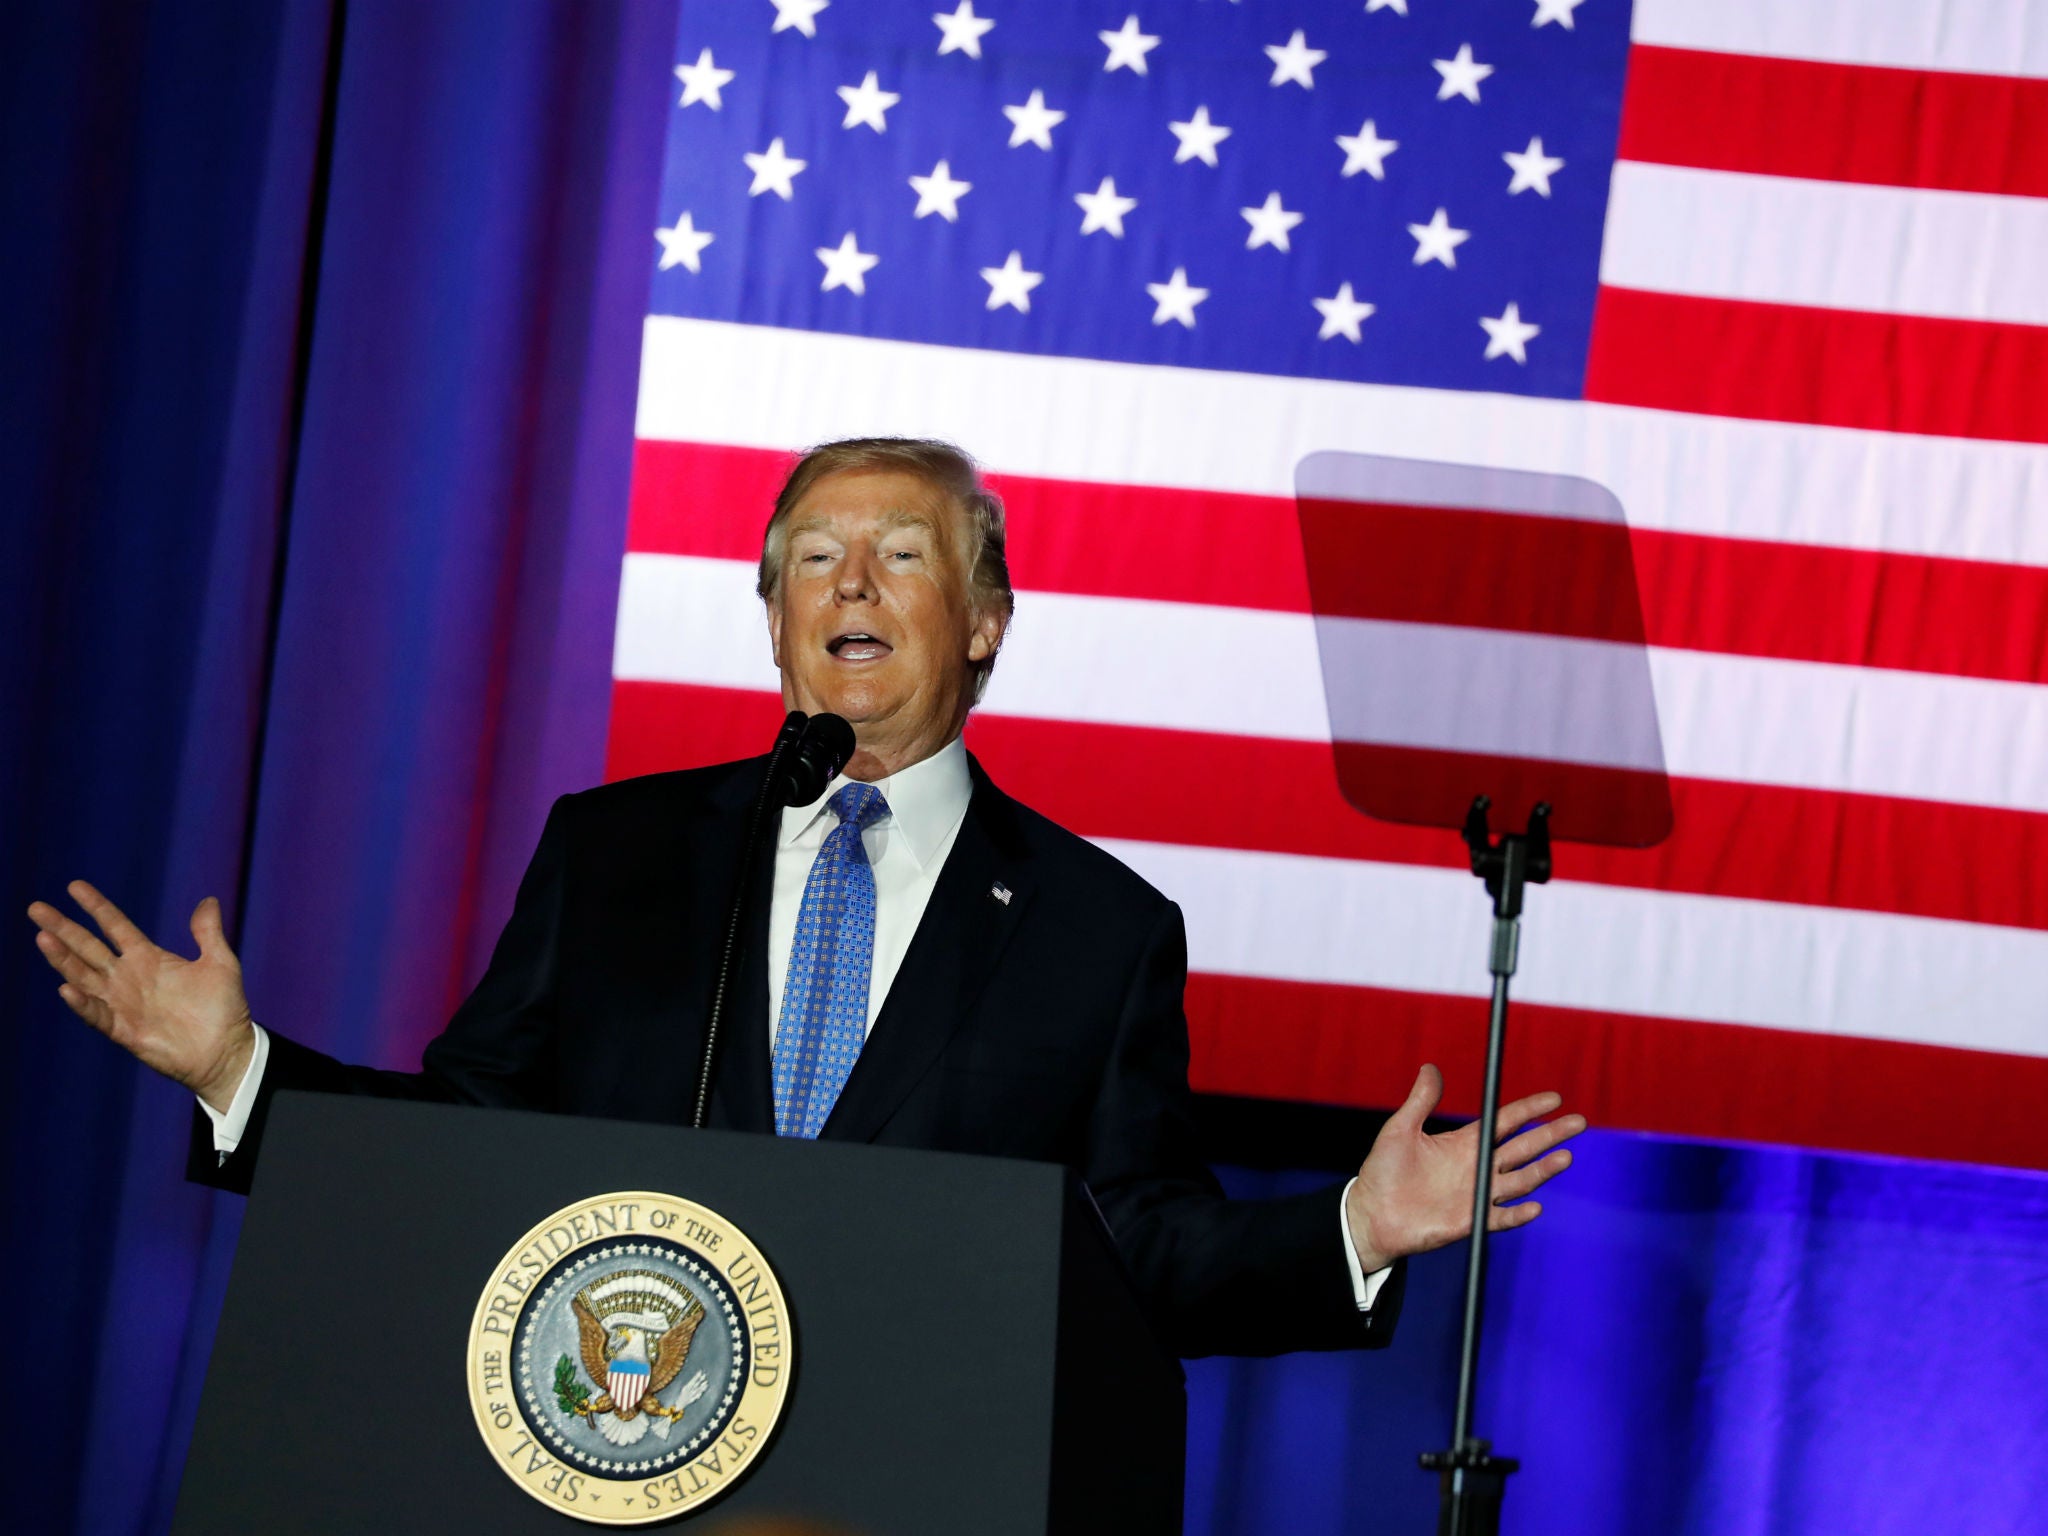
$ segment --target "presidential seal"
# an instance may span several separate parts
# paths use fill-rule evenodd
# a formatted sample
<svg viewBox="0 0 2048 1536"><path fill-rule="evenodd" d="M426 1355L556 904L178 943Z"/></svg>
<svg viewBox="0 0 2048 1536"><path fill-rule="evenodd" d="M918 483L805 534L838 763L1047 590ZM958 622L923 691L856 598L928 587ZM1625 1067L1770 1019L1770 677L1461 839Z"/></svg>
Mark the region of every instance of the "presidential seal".
<svg viewBox="0 0 2048 1536"><path fill-rule="evenodd" d="M777 1281L754 1245L726 1219L692 1202L654 1192L597 1195L556 1212L527 1232L500 1263L477 1305L469 1342L468 1381L475 1418L495 1461L523 1490L566 1514L602 1524L642 1524L676 1515L714 1498L759 1460L780 1416L793 1363L786 1306Z"/></svg>

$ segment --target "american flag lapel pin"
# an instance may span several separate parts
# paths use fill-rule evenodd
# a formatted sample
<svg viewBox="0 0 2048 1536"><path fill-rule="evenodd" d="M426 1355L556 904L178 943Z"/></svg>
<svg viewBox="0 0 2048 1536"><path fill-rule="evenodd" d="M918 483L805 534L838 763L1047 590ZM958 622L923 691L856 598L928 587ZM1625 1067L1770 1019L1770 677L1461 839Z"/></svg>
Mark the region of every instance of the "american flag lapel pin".
<svg viewBox="0 0 2048 1536"><path fill-rule="evenodd" d="M1012 891L1005 885L999 881L992 885L990 894L993 899L1007 907L1012 899Z"/></svg>

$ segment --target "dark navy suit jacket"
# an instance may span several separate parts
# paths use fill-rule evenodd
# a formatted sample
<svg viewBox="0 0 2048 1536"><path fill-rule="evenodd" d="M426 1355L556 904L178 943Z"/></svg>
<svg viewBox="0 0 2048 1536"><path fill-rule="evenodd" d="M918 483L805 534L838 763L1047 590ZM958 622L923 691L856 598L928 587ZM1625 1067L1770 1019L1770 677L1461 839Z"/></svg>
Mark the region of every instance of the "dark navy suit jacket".
<svg viewBox="0 0 2048 1536"><path fill-rule="evenodd" d="M1121 863L1003 794L970 758L973 788L966 817L870 1036L823 1130L823 1138L1058 1162L1077 1170L1091 1188L1166 1345L1180 1354L1245 1354L1384 1345L1398 1315L1403 1277L1397 1268L1368 1314L1355 1307L1340 1229L1338 1186L1275 1201L1226 1201L1201 1158L1193 1130L1184 1015L1185 935L1179 908ZM405 1097L670 1123L689 1120L717 951L748 809L764 759L628 780L564 797L554 806L488 970L412 1075L347 1066L276 1033L258 1102L237 1152L219 1162L205 1117L195 1116L190 1174L203 1182L246 1191L271 1096L285 1087ZM756 899L708 1119L714 1127L772 1133L766 935L772 845L751 873Z"/></svg>

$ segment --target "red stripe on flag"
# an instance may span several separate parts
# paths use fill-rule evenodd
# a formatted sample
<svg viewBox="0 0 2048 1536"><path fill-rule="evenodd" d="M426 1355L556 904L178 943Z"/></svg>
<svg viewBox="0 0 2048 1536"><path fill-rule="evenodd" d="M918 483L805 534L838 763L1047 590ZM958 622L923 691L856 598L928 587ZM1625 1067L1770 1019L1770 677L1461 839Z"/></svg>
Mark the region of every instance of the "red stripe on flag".
<svg viewBox="0 0 2048 1536"><path fill-rule="evenodd" d="M1563 877L1590 883L2048 929L2048 885L2036 873L2048 865L2048 816L1957 805L1679 778L1671 782L1675 819L1673 837L1652 850L1572 846L1559 857ZM1005 791L1081 835L1170 843L1194 842L1203 831L1228 830L1228 846L1272 852L1462 868L1466 853L1454 832L1373 821L1350 807L1340 795L1328 745L977 714L970 720L967 741ZM781 701L769 693L658 683L615 682L606 777L613 779L728 760L764 751L782 717ZM1217 803L1233 806L1226 829L1217 827Z"/></svg>
<svg viewBox="0 0 2048 1536"><path fill-rule="evenodd" d="M607 783L642 775L704 766L763 754L768 750L786 714L779 696L768 692L665 683L614 680L605 772Z"/></svg>
<svg viewBox="0 0 2048 1536"><path fill-rule="evenodd" d="M1309 601L1293 499L1005 475L988 477L1008 506L1008 561L1018 587L1307 612ZM636 443L627 548L633 551L755 561L776 493L794 460L785 451L641 438ZM1214 558L1227 548L1229 561Z"/></svg>
<svg viewBox="0 0 2048 1536"><path fill-rule="evenodd" d="M1520 826L1535 805L1551 806L1550 830L1557 839L1639 849L1663 842L1673 830L1674 812L1669 778L1662 771L1346 740L1335 745L1335 772L1343 799L1374 818L1441 829L1462 827L1476 793L1486 795L1492 805L1494 822ZM1311 749L1327 763L1326 749L1311 743Z"/></svg>
<svg viewBox="0 0 2048 1536"><path fill-rule="evenodd" d="M642 438L636 440L627 537L629 551L681 554L755 562L759 558L763 534L781 485L796 460L791 452Z"/></svg>
<svg viewBox="0 0 2048 1536"><path fill-rule="evenodd" d="M1008 509L1008 555L1014 583L1021 588L1301 612L1311 610L1295 499L1226 492L1070 481L1018 475L991 476Z"/></svg>
<svg viewBox="0 0 2048 1536"><path fill-rule="evenodd" d="M1899 554L1637 531L1632 538L1648 639L1659 646L2030 683L2048 682L2048 568Z"/></svg>
<svg viewBox="0 0 2048 1536"><path fill-rule="evenodd" d="M1517 631L1642 645L1646 639L1629 531L1623 524L1509 512L1303 499L1298 504L1314 611L1319 615Z"/></svg>
<svg viewBox="0 0 2048 1536"><path fill-rule="evenodd" d="M2048 682L2048 569L2012 565L1637 530L1631 533L1647 638L1658 646L2032 682ZM1310 602L1295 506L1290 498L1098 484L1007 475L994 478L1009 506L1012 579L1023 589L1305 612ZM781 452L643 439L637 446L629 545L635 551L754 561L769 507L791 460ZM1449 622L1486 622L1476 612L1499 614L1484 586L1466 582L1460 589L1479 596ZM1518 582L1510 591L1569 591L1572 572L1545 572L1541 581ZM1420 535L1399 564L1444 557ZM1358 578L1385 588L1399 566L1391 561ZM1436 589L1402 574L1394 589L1435 595Z"/></svg>
<svg viewBox="0 0 2048 1536"><path fill-rule="evenodd" d="M1600 1013L1517 1002L1511 1014L1503 1097L1554 1088L1596 1125L1722 1140L1758 1141L2011 1166L2048 1167L2048 1125L2033 1107L2048 1101L2048 1059L1892 1042ZM1483 1070L1487 1003L1482 999L1196 973L1189 977L1190 1082L1198 1092L1384 1108L1402 1102L1422 1061L1436 1062L1446 1074L1446 1112L1476 1114Z"/></svg>
<svg viewBox="0 0 2048 1536"><path fill-rule="evenodd" d="M1813 308L1602 287L1598 294L1584 389L1589 400L1693 413L1966 438L2048 442L2048 327Z"/></svg>
<svg viewBox="0 0 2048 1536"><path fill-rule="evenodd" d="M1637 46L1630 51L1617 157L1680 166L1822 180L2014 195L2048 196L2048 81Z"/></svg>

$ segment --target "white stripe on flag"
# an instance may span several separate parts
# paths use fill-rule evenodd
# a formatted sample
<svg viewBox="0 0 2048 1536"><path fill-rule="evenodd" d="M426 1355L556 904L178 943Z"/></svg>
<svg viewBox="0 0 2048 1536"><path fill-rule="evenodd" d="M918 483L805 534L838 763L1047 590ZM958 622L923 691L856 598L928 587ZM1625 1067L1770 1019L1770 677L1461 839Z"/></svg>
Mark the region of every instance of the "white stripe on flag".
<svg viewBox="0 0 2048 1536"><path fill-rule="evenodd" d="M1458 626L1325 617L1314 624L1332 733L1340 741L1536 759L1658 772L1664 769L1647 652L1643 645Z"/></svg>
<svg viewBox="0 0 2048 1536"><path fill-rule="evenodd" d="M782 450L843 436L907 432L952 438L1000 473L1292 497L1296 464L1311 452L1337 450L1587 476L1614 490L1635 528L2048 566L2048 447L1800 426L1503 395L1319 381L961 349L655 315L645 325L637 429L640 436Z"/></svg>
<svg viewBox="0 0 2048 1536"><path fill-rule="evenodd" d="M2048 687L1988 680L1653 648L1648 651L1668 770L1674 775L2044 811L2048 800ZM1309 615L1130 599L1025 591L984 707L988 713L1299 740L1331 739L1313 620ZM613 672L619 679L775 690L778 686L750 563L635 552L624 559Z"/></svg>
<svg viewBox="0 0 2048 1536"><path fill-rule="evenodd" d="M1623 161L1614 167L1601 262L1601 281L1612 286L1735 300L2037 325L2048 324L2048 199L1826 182Z"/></svg>
<svg viewBox="0 0 2048 1536"><path fill-rule="evenodd" d="M1561 879L1530 893L1515 993L1522 1000L1567 1007L2048 1056L2048 1018L2039 1006L2039 978L2048 966L2048 933L1884 914L1583 884ZM1466 996L1484 995L1487 904L1477 882L1462 871L1167 844L1097 840L1183 907L1194 971Z"/></svg>
<svg viewBox="0 0 2048 1536"><path fill-rule="evenodd" d="M2001 75L2048 76L2048 29L2034 0L1784 0L1634 0L1630 31L1635 42L1708 51Z"/></svg>

